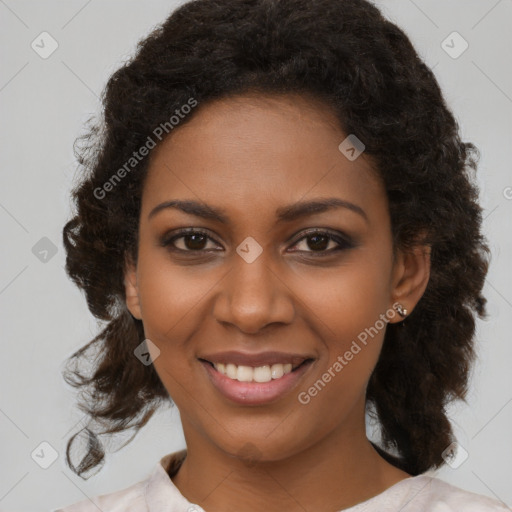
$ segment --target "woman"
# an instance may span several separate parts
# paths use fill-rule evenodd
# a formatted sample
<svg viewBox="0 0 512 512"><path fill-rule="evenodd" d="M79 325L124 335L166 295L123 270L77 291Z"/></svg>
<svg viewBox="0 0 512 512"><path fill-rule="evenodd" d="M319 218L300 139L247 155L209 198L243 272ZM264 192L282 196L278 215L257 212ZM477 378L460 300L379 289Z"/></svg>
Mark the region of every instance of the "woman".
<svg viewBox="0 0 512 512"><path fill-rule="evenodd" d="M450 399L464 398L474 351L475 316L486 313L481 292L487 270L487 247L481 232L481 210L470 171L476 168L476 148L462 141L433 74L419 58L405 34L365 0L196 0L181 7L139 45L136 55L110 78L104 97L104 122L91 130L79 155L85 176L74 191L77 213L64 227L68 274L85 291L92 314L108 323L100 334L70 359L78 364L98 349L90 377L78 367L65 378L88 394L81 407L89 413L88 450L77 465L72 460L73 437L68 444L68 464L81 477L100 467L105 455L97 434L139 430L162 403L178 405L187 449L164 456L148 478L125 489L62 509L66 512L101 510L143 511L358 511L509 510L498 502L454 487L424 473L446 462L455 442L445 408ZM368 440L365 423L366 413L378 421L381 442Z"/></svg>

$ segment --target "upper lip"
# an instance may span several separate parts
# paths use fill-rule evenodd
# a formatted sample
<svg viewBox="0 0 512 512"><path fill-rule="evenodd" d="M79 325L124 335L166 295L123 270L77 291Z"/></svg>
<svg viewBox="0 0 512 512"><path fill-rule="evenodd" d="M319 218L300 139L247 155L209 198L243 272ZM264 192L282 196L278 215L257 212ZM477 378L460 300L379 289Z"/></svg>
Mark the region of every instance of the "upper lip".
<svg viewBox="0 0 512 512"><path fill-rule="evenodd" d="M282 364L291 363L294 368L308 359L312 359L311 356L297 354L272 351L256 353L246 353L234 351L225 351L198 357L212 363L222 363L256 367L277 364Z"/></svg>

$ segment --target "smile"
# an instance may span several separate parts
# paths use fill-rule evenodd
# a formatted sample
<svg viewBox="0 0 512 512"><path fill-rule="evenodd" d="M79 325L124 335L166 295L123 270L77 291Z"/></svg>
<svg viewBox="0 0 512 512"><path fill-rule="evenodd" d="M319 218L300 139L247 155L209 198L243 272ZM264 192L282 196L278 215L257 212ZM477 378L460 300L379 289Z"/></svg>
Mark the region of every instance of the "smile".
<svg viewBox="0 0 512 512"><path fill-rule="evenodd" d="M292 363L268 365L255 367L240 365L239 366L231 363L213 363L215 370L233 380L237 380L241 382L269 382L274 379L278 379L292 371Z"/></svg>
<svg viewBox="0 0 512 512"><path fill-rule="evenodd" d="M221 395L233 402L245 405L260 405L272 402L281 398L296 387L305 374L312 365L314 359L306 359L295 365L291 363L279 363L254 367L243 365L236 365L232 363L214 363L200 358L201 365L205 368L210 381Z"/></svg>

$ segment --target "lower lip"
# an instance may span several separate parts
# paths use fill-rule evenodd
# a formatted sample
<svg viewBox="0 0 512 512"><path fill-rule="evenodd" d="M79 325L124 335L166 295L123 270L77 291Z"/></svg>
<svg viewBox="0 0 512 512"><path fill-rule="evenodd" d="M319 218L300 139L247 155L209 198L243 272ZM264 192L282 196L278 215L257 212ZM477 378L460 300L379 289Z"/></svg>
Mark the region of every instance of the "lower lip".
<svg viewBox="0 0 512 512"><path fill-rule="evenodd" d="M236 403L246 405L257 405L269 403L277 400L294 388L312 365L313 361L307 362L294 371L286 374L279 378L264 383L250 382L242 382L231 379L218 371L209 363L200 361L205 368L211 381L220 393L225 397Z"/></svg>

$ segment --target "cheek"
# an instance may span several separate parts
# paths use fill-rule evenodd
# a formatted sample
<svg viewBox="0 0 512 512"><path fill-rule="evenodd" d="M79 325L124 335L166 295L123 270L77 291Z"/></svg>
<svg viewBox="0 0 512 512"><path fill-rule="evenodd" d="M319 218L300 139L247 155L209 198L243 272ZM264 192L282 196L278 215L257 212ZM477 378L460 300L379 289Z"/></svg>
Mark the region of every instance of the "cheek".
<svg viewBox="0 0 512 512"><path fill-rule="evenodd" d="M381 314L385 313L389 305L390 291L390 262L385 262L382 257L378 259L369 254L358 253L353 256L350 261L336 269L331 269L323 273L310 274L307 278L303 278L300 285L302 300L324 325L330 339L338 340L342 345L366 329L374 325Z"/></svg>
<svg viewBox="0 0 512 512"><path fill-rule="evenodd" d="M305 423L312 432L327 432L341 423L354 411L364 403L367 384L379 357L387 323L379 317L386 312L383 298L385 294L376 293L375 284L370 274L364 274L364 279L359 279L355 270L342 286L325 283L326 294L318 297L317 308L318 318L314 321L325 346L317 369L305 382L297 392L298 407L303 411ZM320 426L316 418L323 418Z"/></svg>
<svg viewBox="0 0 512 512"><path fill-rule="evenodd" d="M380 252L380 258L373 257L373 251L365 251L354 256L351 261L334 271L330 270L323 275L319 273L309 278L309 283L302 281L302 289L310 291L302 297L307 307L310 325L315 325L318 335L323 341L324 349L321 367L316 374L309 379L307 386L314 386L318 379L324 379L325 387L321 382L307 395L323 394L323 399L327 400L331 399L347 403L340 410L345 409L364 392L368 380L378 360L388 320L394 313L389 311L390 281L391 256L387 261Z"/></svg>
<svg viewBox="0 0 512 512"><path fill-rule="evenodd" d="M139 296L145 336L157 346L159 351L158 357L154 358L154 365L156 370L169 393L173 395L177 392L178 382L185 381L190 374L191 356L187 350L187 340L194 329L194 323L198 323L194 316L194 308L198 306L201 296L201 286L195 286L191 279L161 258L149 258L141 251L138 264Z"/></svg>
<svg viewBox="0 0 512 512"><path fill-rule="evenodd" d="M205 319L206 311L212 306L207 303L209 295L224 275L211 269L202 269L172 264L164 251L157 251L141 247L138 263L139 295L145 335L149 339L158 347L159 355L154 361L154 367L167 390L177 404L191 404L191 397L201 395L197 388L197 365L194 340L200 335L199 331Z"/></svg>
<svg viewBox="0 0 512 512"><path fill-rule="evenodd" d="M148 249L147 256L143 250L139 255L138 273L139 281L139 294L142 316L147 335L151 340L150 331L162 344L167 344L173 340L182 343L189 333L191 328L197 320L196 316L203 304L208 291L213 288L219 279L219 275L205 270L201 271L196 268L176 265L170 262L164 251L150 254Z"/></svg>

